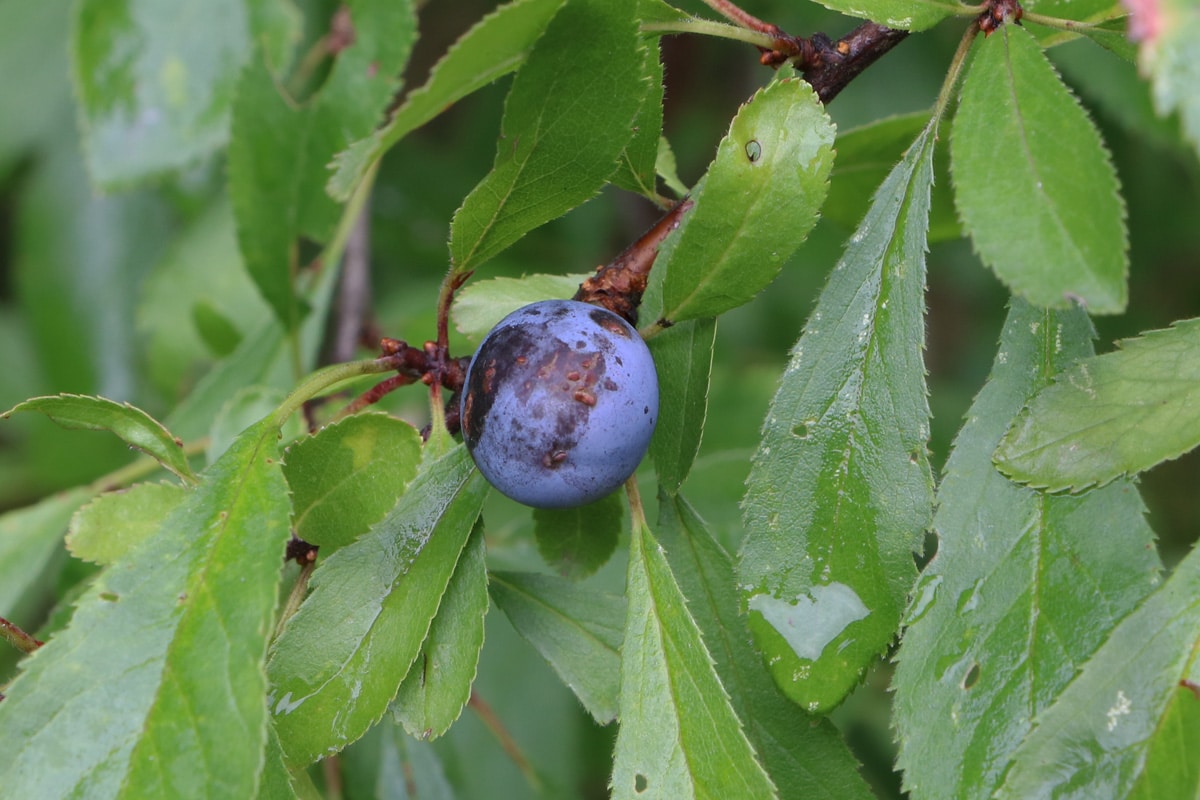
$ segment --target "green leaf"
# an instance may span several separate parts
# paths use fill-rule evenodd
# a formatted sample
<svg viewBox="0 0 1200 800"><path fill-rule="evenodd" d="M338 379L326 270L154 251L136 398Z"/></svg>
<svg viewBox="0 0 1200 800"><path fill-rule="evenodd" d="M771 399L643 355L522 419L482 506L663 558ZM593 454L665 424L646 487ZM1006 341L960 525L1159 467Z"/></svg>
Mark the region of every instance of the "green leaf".
<svg viewBox="0 0 1200 800"><path fill-rule="evenodd" d="M1200 319L1194 319L1120 343L1121 350L1080 361L1066 370L1032 399L995 451L997 465L1011 478L1052 492L1068 488L1075 491L1126 475L1133 475L1200 445Z"/></svg>
<svg viewBox="0 0 1200 800"><path fill-rule="evenodd" d="M182 450L182 442L174 437L166 428L143 411L126 403L119 403L105 398L63 394L27 400L0 414L0 419L5 419L16 413L26 411L39 411L61 426L71 429L106 430L113 433L131 446L158 460L162 466L189 482L195 477Z"/></svg>
<svg viewBox="0 0 1200 800"><path fill-rule="evenodd" d="M158 531L163 521L187 496L185 489L176 484L164 483L141 483L130 488L103 494L78 510L72 518L66 540L67 547L76 558L102 565L110 565L124 558L144 541Z"/></svg>
<svg viewBox="0 0 1200 800"><path fill-rule="evenodd" d="M951 0L818 0L821 4L830 9L854 16L869 19L892 28L919 31L927 29L950 17L976 14L977 8L965 6Z"/></svg>
<svg viewBox="0 0 1200 800"><path fill-rule="evenodd" d="M502 277L473 282L464 287L456 296L452 308L452 317L458 330L466 336L478 340L488 333L498 322L510 313L526 305L543 300L571 297L588 275L584 274L562 275L535 274L524 276L518 279Z"/></svg>
<svg viewBox="0 0 1200 800"><path fill-rule="evenodd" d="M645 525L635 521L632 534L627 586L628 610L621 656L620 724L614 757L612 795L615 800L649 796L667 798L776 798L775 787L759 762L714 668L712 659L661 548Z"/></svg>
<svg viewBox="0 0 1200 800"><path fill-rule="evenodd" d="M197 333L212 353L220 357L227 356L236 349L241 340L241 334L231 320L209 302L201 300L192 305L192 321Z"/></svg>
<svg viewBox="0 0 1200 800"><path fill-rule="evenodd" d="M857 762L834 724L808 715L784 697L751 646L745 618L739 614L733 560L712 535L707 525L681 495L669 496L660 490L660 539L666 551L668 561L713 658L718 676L728 691L733 708L746 725L746 734L783 797L869 800L875 796L859 774Z"/></svg>
<svg viewBox="0 0 1200 800"><path fill-rule="evenodd" d="M1200 762L1190 756L1200 742L1200 699L1195 695L1200 678L1200 551L1195 548L1167 581L1117 627L1055 703L1037 717L1034 728L1012 755L1012 765L996 798L1065 797L1182 798L1200 795Z"/></svg>
<svg viewBox="0 0 1200 800"><path fill-rule="evenodd" d="M296 241L301 235L323 243L331 237L342 210L324 191L327 164L352 141L371 133L399 85L395 77L407 62L415 34L415 15L410 1L356 0L347 4L354 37L353 43L339 52L332 71L317 95L302 106L286 95L261 52L255 53L238 81L229 151L229 189L237 222L238 238L247 268L263 296L289 331L297 325L304 312L293 285L298 270Z"/></svg>
<svg viewBox="0 0 1200 800"><path fill-rule="evenodd" d="M593 503L573 508L555 509L534 509L533 516L538 550L545 562L561 576L574 580L580 580L594 573L609 560L616 548L624 516L624 509L620 493L613 493Z"/></svg>
<svg viewBox="0 0 1200 800"><path fill-rule="evenodd" d="M62 541L72 515L91 497L88 489L77 489L50 496L31 506L7 512L0 516L0 616L29 626L37 620L31 616L28 621L17 615L41 613L42 609L28 607L30 600L38 600L32 605L41 605L38 588L46 585L47 572L62 551Z"/></svg>
<svg viewBox="0 0 1200 800"><path fill-rule="evenodd" d="M407 422L380 413L356 415L327 426L314 435L300 440L290 446L285 454L284 473L292 493L294 530L301 539L315 545L337 547L349 543L381 519L394 505L417 471L421 451L420 434Z"/></svg>
<svg viewBox="0 0 1200 800"><path fill-rule="evenodd" d="M382 716L421 649L489 487L461 445L446 455L425 463L397 505L372 529L322 562L311 578L312 592L275 640L267 672L272 686L270 706L288 762L292 767L306 764L336 752L359 737Z"/></svg>
<svg viewBox="0 0 1200 800"><path fill-rule="evenodd" d="M1123 202L1119 195L1116 173L1096 128L1045 57L1031 34L1017 25L1005 25L980 43L964 83L951 137L951 160L957 203L963 223L981 257L1014 292L1039 305L1064 308L1073 301L1083 302L1093 314L1123 311L1127 300L1128 243Z"/></svg>
<svg viewBox="0 0 1200 800"><path fill-rule="evenodd" d="M454 272L462 274L473 270L533 229L559 216L595 195L617 168L617 160L632 137L634 120L650 88L644 76L645 46L638 34L635 16L636 0L569 0L547 26L515 78L507 99L494 168L465 199L451 225L450 249Z"/></svg>
<svg viewBox="0 0 1200 800"><path fill-rule="evenodd" d="M828 711L845 697L893 638L915 573L912 553L919 549L932 517L933 486L926 453L929 424L923 366L925 249L936 130L927 126L877 192L873 204L834 270L797 344L769 409L742 503L747 531L737 568L756 643L784 693L810 711Z"/></svg>
<svg viewBox="0 0 1200 800"><path fill-rule="evenodd" d="M515 0L499 7L479 21L456 41L434 67L424 85L412 91L386 125L337 154L333 164L335 171L329 180L327 188L330 195L340 201L347 201L372 164L410 132L423 125L464 97L517 69L525 60L534 44L564 0Z"/></svg>
<svg viewBox="0 0 1200 800"><path fill-rule="evenodd" d="M1051 705L1117 622L1136 606L1156 582L1159 565L1137 490L1127 481L1079 496L1048 496L1009 482L992 467L991 458L997 442L1026 401L1057 369L1090 352L1091 325L1082 309L1058 312L1035 308L1015 298L1002 335L992 374L973 404L948 460L939 492L935 525L939 547L914 590L894 680L896 720L906 785L913 795L991 797L1032 719Z"/></svg>
<svg viewBox="0 0 1200 800"><path fill-rule="evenodd" d="M1178 112L1186 135L1200 153L1200 101L1194 89L1200 80L1200 9L1187 0L1158 0L1160 2L1132 5L1133 15L1130 22L1131 35L1136 32L1142 40L1139 55L1139 64L1143 73L1149 73L1156 109L1164 116L1174 111Z"/></svg>
<svg viewBox="0 0 1200 800"><path fill-rule="evenodd" d="M822 217L850 230L858 226L870 203L871 197L890 171L902 158L905 151L931 118L927 111L886 118L839 134L836 140L837 159L831 174L829 194L821 210ZM963 235L955 212L950 185L949 160L945 147L935 151L934 163L935 177L931 196L928 238L930 243L958 239Z"/></svg>
<svg viewBox="0 0 1200 800"><path fill-rule="evenodd" d="M796 79L781 80L757 92L740 110L718 147L717 156L693 194L694 207L685 215L679 229L665 242L651 278L644 318L650 320L666 319L672 322L716 316L749 301L776 277L785 261L803 241L814 224L828 188L828 178L833 162L834 128L808 83Z"/></svg>
<svg viewBox="0 0 1200 800"><path fill-rule="evenodd" d="M649 91L633 124L634 134L619 157L617 170L611 178L612 185L640 194L654 202L658 202L656 165L663 124L663 69L658 46L652 43L645 48L645 63L643 67L649 87ZM644 18L639 15L638 19L644 23Z"/></svg>
<svg viewBox="0 0 1200 800"><path fill-rule="evenodd" d="M443 597L420 653L400 686L398 694L390 706L393 718L412 736L427 740L442 736L458 718L470 697L484 640L484 621L488 608L488 584L483 526L477 521Z"/></svg>
<svg viewBox="0 0 1200 800"><path fill-rule="evenodd" d="M275 58L282 57L298 37L300 20L289 0L184 0L166 5L148 0L84 0L77 5L73 30L74 78L81 102L89 169L95 183L108 189L184 167L222 147L228 138L231 102L238 74L257 38L270 41ZM257 6L258 13L249 13L247 5Z"/></svg>
<svg viewBox="0 0 1200 800"><path fill-rule="evenodd" d="M263 667L288 529L286 488L274 453L277 429L268 421L249 429L163 522L160 530L99 576L79 602L71 622L30 659L0 705L0 772L5 775L5 791L28 797L252 797L260 777L268 725Z"/></svg>
<svg viewBox="0 0 1200 800"><path fill-rule="evenodd" d="M675 494L686 478L698 452L708 408L708 397L717 320L710 318L683 322L669 328L647 341L655 360L660 386L659 418L650 447L650 455L654 462L659 483L670 494Z"/></svg>
<svg viewBox="0 0 1200 800"><path fill-rule="evenodd" d="M562 578L523 572L496 572L491 575L489 591L497 606L502 610L518 633L532 644L598 723L607 724L616 718L620 678L620 649L626 610L625 597L599 592Z"/></svg>

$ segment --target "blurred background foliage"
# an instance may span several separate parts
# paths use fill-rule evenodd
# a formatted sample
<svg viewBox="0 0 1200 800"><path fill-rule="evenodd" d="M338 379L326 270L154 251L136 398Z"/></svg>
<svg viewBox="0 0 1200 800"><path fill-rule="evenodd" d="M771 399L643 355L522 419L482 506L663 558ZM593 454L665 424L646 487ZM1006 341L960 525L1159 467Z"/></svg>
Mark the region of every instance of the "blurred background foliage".
<svg viewBox="0 0 1200 800"><path fill-rule="evenodd" d="M70 75L70 4L0 1L0 222L0 409L35 395L69 392L104 395L165 417L201 376L269 311L241 268L220 152L151 184L105 193L91 187L84 162ZM1099 352L1110 350L1115 340L1200 313L1200 169L1171 120L1156 119L1135 67L1086 41L1054 47L1050 57L1093 115L1114 155L1128 209L1131 244L1130 306L1125 315L1096 319ZM449 221L462 199L491 165L507 79L462 101L401 143L385 158L368 211L373 318L380 333L417 342L433 337L436 289L446 269ZM732 549L740 539L740 500L751 454L781 366L852 227L824 219L770 289L719 322L709 414L701 454L684 491ZM477 687L554 796L605 796L613 729L597 728L538 656L517 637L501 614L491 614ZM933 243L929 258L927 370L934 421L931 444L935 467L943 461L967 406L990 370L1007 294L960 238ZM670 37L663 41L666 84L665 128L686 184L700 177L737 107L772 76L745 45L697 37ZM35 414L0 424L0 511L20 507L48 493L97 479L131 460L115 437L61 430ZM611 190L527 237L481 270L481 276L584 272L614 256L658 216L642 198ZM828 109L841 133L888 116L926 110L933 104L963 24L952 21L911 37L845 90ZM434 748L449 779L464 797L525 796L530 786L480 714L468 714ZM1141 485L1166 563L1177 560L1200 531L1200 505L1194 500L1200 455L1195 452L1146 474ZM888 668L884 664L835 716L883 797L898 795L888 717ZM494 4L480 0L425 4L418 42L405 84L417 86L444 48ZM538 563L529 513L493 493L486 514L492 566L529 568ZM744 7L795 35L846 33L856 22L800 0L755 0ZM404 747L416 768L437 769L422 745L377 731L346 753L347 765L397 758ZM35 628L81 567L77 565L22 608L17 621ZM338 4L324 0L301 0L309 44L320 36ZM425 401L417 389L389 397L387 408L421 423ZM625 568L618 557L597 578L620 592ZM835 192L856 164L838 161L832 181ZM861 213L870 198L849 192L840 201ZM373 789L350 782L347 796L371 796ZM465 356L475 344L458 336L453 350Z"/></svg>

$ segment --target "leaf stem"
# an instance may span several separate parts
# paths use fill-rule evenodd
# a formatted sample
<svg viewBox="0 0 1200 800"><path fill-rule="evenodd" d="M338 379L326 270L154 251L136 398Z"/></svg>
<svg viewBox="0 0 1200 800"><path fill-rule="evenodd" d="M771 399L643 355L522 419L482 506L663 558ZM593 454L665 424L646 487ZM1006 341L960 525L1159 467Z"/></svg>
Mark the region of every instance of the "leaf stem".
<svg viewBox="0 0 1200 800"><path fill-rule="evenodd" d="M630 476L625 483L625 488L630 507L632 526L633 530L649 529L635 474Z"/></svg>
<svg viewBox="0 0 1200 800"><path fill-rule="evenodd" d="M492 709L473 688L468 704L498 741L503 749L513 761L537 794L541 794L543 788L541 780L534 769L502 722Z"/></svg>
<svg viewBox="0 0 1200 800"><path fill-rule="evenodd" d="M336 385L346 381L366 375L393 371L395 367L393 360L385 357L335 364L321 369L311 374L297 386L274 411L274 421L279 427L306 402Z"/></svg>
<svg viewBox="0 0 1200 800"><path fill-rule="evenodd" d="M303 565L291 590L284 607L281 611L275 630L274 637L278 637L288 619L295 614L306 596L309 580L316 566L316 560L307 562Z"/></svg>
<svg viewBox="0 0 1200 800"><path fill-rule="evenodd" d="M643 33L658 34L699 34L741 42L768 49L774 49L778 37L725 23L693 17L684 21L651 23L643 24L640 29Z"/></svg>
<svg viewBox="0 0 1200 800"><path fill-rule="evenodd" d="M27 654L33 652L41 647L43 643L7 619L0 616L0 636L16 648Z"/></svg>

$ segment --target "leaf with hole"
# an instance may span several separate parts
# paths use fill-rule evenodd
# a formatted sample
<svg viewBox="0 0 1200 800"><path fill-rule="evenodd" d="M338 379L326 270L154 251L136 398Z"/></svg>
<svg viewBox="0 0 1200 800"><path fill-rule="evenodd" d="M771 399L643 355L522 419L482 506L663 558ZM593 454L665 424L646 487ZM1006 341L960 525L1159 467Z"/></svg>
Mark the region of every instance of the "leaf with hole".
<svg viewBox="0 0 1200 800"><path fill-rule="evenodd" d="M1006 322L990 378L977 397L956 440L940 486L934 526L939 539L938 552L922 574L907 613L894 682L901 765L909 791L936 796L992 796L1033 718L1050 707L1116 623L1134 608L1156 584L1160 567L1137 488L1126 480L1080 496L1049 496L1009 482L992 467L992 452L1015 414L1057 369L1091 353L1091 324L1081 309L1058 312L1035 308L1016 298Z"/></svg>

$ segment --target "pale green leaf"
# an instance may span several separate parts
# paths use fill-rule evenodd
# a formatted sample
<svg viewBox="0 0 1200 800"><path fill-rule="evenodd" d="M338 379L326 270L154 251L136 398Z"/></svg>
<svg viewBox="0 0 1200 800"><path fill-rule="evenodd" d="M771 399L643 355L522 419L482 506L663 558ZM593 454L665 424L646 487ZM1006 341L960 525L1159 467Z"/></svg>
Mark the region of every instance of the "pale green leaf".
<svg viewBox="0 0 1200 800"><path fill-rule="evenodd" d="M1129 6L1132 13L1129 25L1131 37L1140 41L1138 60L1142 72L1150 78L1156 110L1163 115L1178 112L1185 134L1200 153L1200 100L1195 89L1200 79L1200 10L1192 0L1159 0L1158 2L1133 4Z"/></svg>
<svg viewBox="0 0 1200 800"><path fill-rule="evenodd" d="M74 76L83 112L84 132L90 172L96 184L109 188L184 167L224 146L229 136L230 109L238 74L257 38L268 40L278 61L298 38L300 19L288 0L182 0L168 4L142 0L115 3L110 0L85 0L77 4L73 34Z"/></svg>
<svg viewBox="0 0 1200 800"><path fill-rule="evenodd" d="M971 15L978 10L950 0L818 0L821 4L830 9L854 16L869 19L892 28L919 31L929 28L949 17Z"/></svg>
<svg viewBox="0 0 1200 800"><path fill-rule="evenodd" d="M1200 318L1176 323L1171 329L1150 332L1122 343L1119 351L1086 359L1070 367L1032 399L996 450L996 464L1013 479L1052 491L1069 488L1074 491L1143 471L1200 445Z"/></svg>
<svg viewBox="0 0 1200 800"><path fill-rule="evenodd" d="M975 57L964 82L951 137L951 161L957 203L962 221L983 261L1017 294L1041 306L1064 307L1075 301L1084 303L1093 314L1123 311L1127 300L1128 243L1123 202L1118 193L1117 176L1095 126L1047 60L1032 35L1018 25L1005 25L976 45Z"/></svg>
<svg viewBox="0 0 1200 800"><path fill-rule="evenodd" d="M67 549L77 558L102 565L110 565L123 558L160 528L164 519L187 497L186 491L177 484L163 483L144 483L101 495L77 511L72 518L66 540Z"/></svg>
<svg viewBox="0 0 1200 800"><path fill-rule="evenodd" d="M718 147L717 155L692 195L694 206L684 217L679 229L665 242L650 280L643 316L649 321L663 319L673 322L716 316L749 301L774 279L785 262L811 231L828 188L828 176L833 163L834 128L808 83L794 78L776 82L758 92L741 108Z"/></svg>
<svg viewBox="0 0 1200 800"><path fill-rule="evenodd" d="M32 626L36 619L24 619L24 614L38 613L41 609L26 607L32 599L38 606L44 599L36 589L46 584L47 572L62 552L62 543L72 514L90 498L88 489L76 489L69 492L53 495L34 505L0 514L0 615L20 624Z"/></svg>
<svg viewBox="0 0 1200 800"><path fill-rule="evenodd" d="M776 798L775 788L756 756L714 667L713 661L659 544L647 528L635 522L631 542L627 587L628 611L621 656L620 726L617 737L611 786L614 800L627 798L685 800L692 798Z"/></svg>
<svg viewBox="0 0 1200 800"><path fill-rule="evenodd" d="M390 706L393 719L415 738L430 740L443 735L458 718L470 697L484 640L484 621L488 608L488 583L483 525L476 521L475 529L464 548L421 650Z"/></svg>
<svg viewBox="0 0 1200 800"><path fill-rule="evenodd" d="M1080 496L1050 496L1010 483L994 469L991 459L995 446L1026 400L1062 366L1090 353L1091 325L1082 309L1059 312L1037 309L1017 299L1006 322L991 375L972 406L945 468L934 524L939 541L937 553L922 574L909 607L894 680L896 720L905 784L916 797L991 797L1032 719L1051 705L1116 624L1152 589L1160 566L1135 486L1124 481Z"/></svg>
<svg viewBox="0 0 1200 800"><path fill-rule="evenodd" d="M259 781L268 725L263 668L288 528L286 490L274 451L277 430L268 422L248 430L164 521L159 531L98 577L77 604L72 621L30 659L0 705L0 774L5 774L5 791L21 797L251 797Z"/></svg>
<svg viewBox="0 0 1200 800"><path fill-rule="evenodd" d="M1200 797L1200 761L1193 757L1200 742L1200 596L1200 549L1194 549L1166 583L1118 625L1056 702L1037 717L1032 731L1011 756L1012 764L996 797L1011 800L1035 797L1182 798Z"/></svg>
<svg viewBox="0 0 1200 800"><path fill-rule="evenodd" d="M581 283L590 276L584 274L564 275L534 274L516 278L501 277L468 283L456 296L450 313L457 329L471 339L480 340L502 319L510 313L526 305L543 300L568 298L574 295Z"/></svg>
<svg viewBox="0 0 1200 800"><path fill-rule="evenodd" d="M515 78L506 102L494 168L463 201L451 225L450 249L454 272L461 274L473 270L536 227L559 216L595 195L617 168L617 160L632 137L634 120L651 87L644 76L645 46L638 34L635 16L636 0L569 0L547 26Z"/></svg>
<svg viewBox="0 0 1200 800"><path fill-rule="evenodd" d="M847 695L895 635L907 593L916 575L912 557L932 519L933 486L926 453L929 424L923 365L925 253L935 134L932 126L924 130L876 193L873 204L834 270L793 352L770 407L748 481L743 508L747 531L737 568L756 641L783 692L810 711L831 709Z"/></svg>
<svg viewBox="0 0 1200 800"><path fill-rule="evenodd" d="M409 423L389 416L373 413L356 415L323 428L318 433L293 443L285 453L284 473L292 493L294 530L301 539L317 546L341 546L351 541L381 519L394 505L416 473L421 454L420 435Z"/></svg>
<svg viewBox="0 0 1200 800"><path fill-rule="evenodd" d="M520 635L530 642L572 691L597 722L607 724L616 718L620 677L620 649L626 606L624 597L600 592L561 578L524 572L498 572L491 575L488 591Z"/></svg>
<svg viewBox="0 0 1200 800"><path fill-rule="evenodd" d="M229 151L229 190L237 222L238 241L248 270L266 301L289 330L297 326L304 312L293 284L298 268L296 242L301 235L323 243L331 237L342 210L324 191L328 162L351 142L372 132L398 86L397 78L407 61L415 35L415 14L409 0L354 0L346 5L355 41L339 52L331 71L317 95L301 106L287 95L264 55L256 51L238 80Z"/></svg>
<svg viewBox="0 0 1200 800"><path fill-rule="evenodd" d="M288 762L295 767L332 754L358 738L383 715L422 647L488 489L462 445L441 458L426 461L397 505L366 534L321 561L311 580L312 592L275 640L267 672L272 686L270 706Z"/></svg>
<svg viewBox="0 0 1200 800"><path fill-rule="evenodd" d="M386 125L337 154L332 165L335 170L327 185L328 194L340 201L346 201L372 164L411 131L421 126L464 97L518 68L564 0L515 0L499 7L478 22L452 45L430 72L430 76L424 85L412 91Z"/></svg>
<svg viewBox="0 0 1200 800"><path fill-rule="evenodd" d="M560 509L534 509L533 516L535 525L534 532L539 552L547 564L561 576L575 580L580 580L594 573L609 560L616 548L625 512L620 493L614 493L584 506Z"/></svg>
<svg viewBox="0 0 1200 800"><path fill-rule="evenodd" d="M717 320L710 318L683 322L671 327L649 340L648 345L654 357L659 380L660 396L659 417L649 451L654 463L659 484L670 494L677 492L689 472L698 452L708 408L708 397Z"/></svg>
<svg viewBox="0 0 1200 800"><path fill-rule="evenodd" d="M65 394L29 399L0 414L0 419L5 419L18 412L35 411L43 413L59 425L70 429L107 430L116 435L131 446L155 458L163 466L186 480L193 480L194 476L182 449L182 442L174 437L163 425L141 410L127 403L119 403L105 398Z"/></svg>
<svg viewBox="0 0 1200 800"><path fill-rule="evenodd" d="M858 764L834 724L809 715L784 697L751 646L745 619L739 612L732 557L714 539L708 527L681 495L670 497L660 490L660 537L670 565L713 658L718 676L728 691L733 708L746 725L746 734L783 797L869 800L875 796L858 772Z"/></svg>

